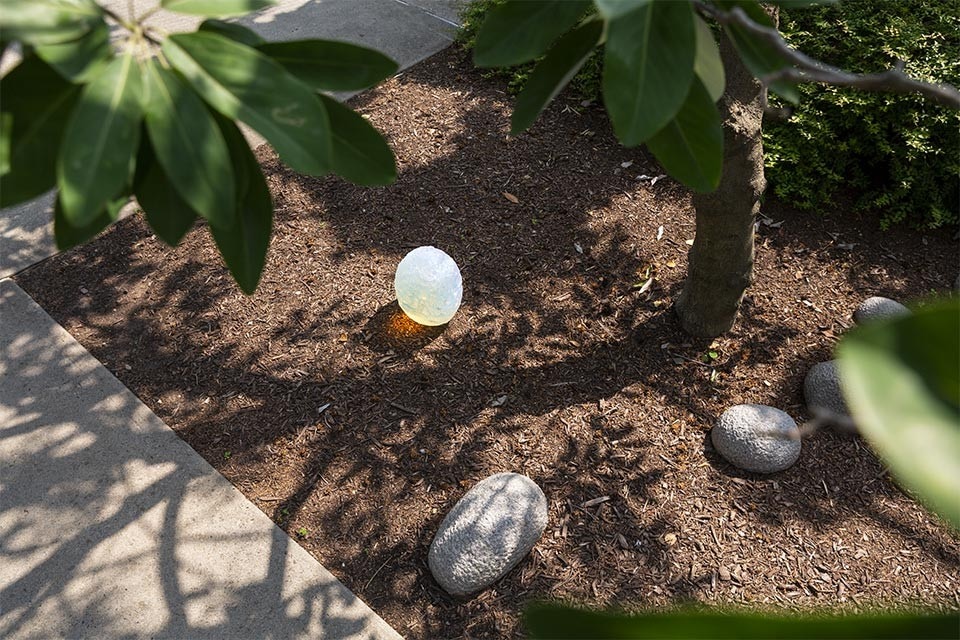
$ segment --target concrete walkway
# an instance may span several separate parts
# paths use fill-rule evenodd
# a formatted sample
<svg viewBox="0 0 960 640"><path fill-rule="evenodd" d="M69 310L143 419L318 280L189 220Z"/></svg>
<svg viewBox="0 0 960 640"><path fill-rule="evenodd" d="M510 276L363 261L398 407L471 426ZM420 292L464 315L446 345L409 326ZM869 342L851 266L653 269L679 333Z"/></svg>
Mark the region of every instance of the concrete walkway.
<svg viewBox="0 0 960 640"><path fill-rule="evenodd" d="M184 442L8 278L0 280L0 638L318 638L398 638L398 634L289 537ZM352 41L383 51L407 67L451 44L461 0L281 0L277 6L241 21L270 39L328 38ZM0 211L0 279L13 274L55 253L52 237L49 195L26 205ZM159 13L153 20L171 31L191 29L193 19ZM127 0L110 0L104 3L126 12ZM134 0L138 13L158 0Z"/></svg>

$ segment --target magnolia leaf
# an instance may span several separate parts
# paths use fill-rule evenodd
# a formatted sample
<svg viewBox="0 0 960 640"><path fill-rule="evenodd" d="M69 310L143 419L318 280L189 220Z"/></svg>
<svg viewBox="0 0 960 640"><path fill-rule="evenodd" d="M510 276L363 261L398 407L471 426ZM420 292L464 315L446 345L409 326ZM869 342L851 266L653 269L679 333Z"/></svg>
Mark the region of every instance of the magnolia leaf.
<svg viewBox="0 0 960 640"><path fill-rule="evenodd" d="M259 50L280 64L290 73L312 89L319 91L351 91L365 89L394 74L399 67L393 60L377 51L349 43L324 40L295 41L266 43L258 46Z"/></svg>
<svg viewBox="0 0 960 640"><path fill-rule="evenodd" d="M188 203L183 200L157 160L150 144L149 136L141 136L141 144L138 156L136 176L134 183L134 194L140 207L144 212L147 222L158 237L170 246L176 246L193 226L197 216ZM231 210L231 217L236 213Z"/></svg>
<svg viewBox="0 0 960 640"><path fill-rule="evenodd" d="M85 83L90 81L105 68L114 56L109 40L109 30L105 22L101 21L92 27L90 31L80 38L66 42L35 47L36 54L56 70L66 79L75 83Z"/></svg>
<svg viewBox="0 0 960 640"><path fill-rule="evenodd" d="M75 227L65 216L59 198L57 200L54 207L54 237L57 248L62 251L66 250L90 240L112 224L118 219L120 210L129 200L129 196L122 196L107 202L108 203L89 223Z"/></svg>
<svg viewBox="0 0 960 640"><path fill-rule="evenodd" d="M234 224L228 229L211 226L210 231L228 268L241 289L249 295L253 294L259 281L265 262L270 240L272 225L273 204L269 190L259 165L242 134L234 123L219 116L217 120L228 146L233 165L237 191L236 195L237 209Z"/></svg>
<svg viewBox="0 0 960 640"><path fill-rule="evenodd" d="M710 96L714 102L718 101L723 94L725 86L725 72L717 43L709 27L699 16L695 16L696 36L696 55L694 63L694 71L706 88Z"/></svg>
<svg viewBox="0 0 960 640"><path fill-rule="evenodd" d="M714 190L719 184L722 169L723 151L723 133L720 115L711 97L699 78L695 78L688 97L674 119L647 141L647 146L670 175L696 191L707 192Z"/></svg>
<svg viewBox="0 0 960 640"><path fill-rule="evenodd" d="M474 60L477 66L484 67L510 66L532 60L543 54L556 39L576 24L585 14L590 6L589 0L511 0L491 11L479 31L474 48Z"/></svg>
<svg viewBox="0 0 960 640"><path fill-rule="evenodd" d="M256 47L266 42L261 36L252 30L239 24L213 19L207 19L200 25L199 30L216 33L231 39L239 43L252 47Z"/></svg>
<svg viewBox="0 0 960 640"><path fill-rule="evenodd" d="M10 126L9 137L4 135L3 146L9 145L9 170L0 177L0 208L14 205L41 195L55 186L57 158L63 133L80 92L80 87L68 83L52 68L35 56L28 56L0 80L0 110L5 126Z"/></svg>
<svg viewBox="0 0 960 640"><path fill-rule="evenodd" d="M693 80L696 38L692 9L687 2L651 2L632 12L610 22L605 49L605 62L603 78L603 97L617 136L625 146L635 146L645 141L670 121L684 102Z"/></svg>
<svg viewBox="0 0 960 640"><path fill-rule="evenodd" d="M511 134L515 135L529 128L543 110L577 73L599 42L603 32L603 21L591 20L574 29L557 41L543 59L538 63L517 99L511 121Z"/></svg>
<svg viewBox="0 0 960 640"><path fill-rule="evenodd" d="M955 299L918 310L912 315L860 327L845 336L837 348L843 393L858 429L888 465L896 478L954 526L960 530L960 379L960 301Z"/></svg>
<svg viewBox="0 0 960 640"><path fill-rule="evenodd" d="M164 8L170 11L187 14L209 17L228 17L242 15L275 5L275 0L162 0L160 4Z"/></svg>
<svg viewBox="0 0 960 640"><path fill-rule="evenodd" d="M132 54L127 53L114 59L84 90L70 118L64 135L57 166L57 183L60 189L60 199L66 219L75 227L83 227L93 221L131 178L138 145L142 115L140 102L141 84L139 68Z"/></svg>
<svg viewBox="0 0 960 640"><path fill-rule="evenodd" d="M327 96L320 94L329 115L333 137L333 169L335 173L356 184L368 186L374 186L390 184L396 179L396 166L392 151L380 133L362 117L346 106Z"/></svg>
<svg viewBox="0 0 960 640"><path fill-rule="evenodd" d="M146 127L155 156L172 185L192 209L215 225L228 227L233 223L235 207L235 188L231 162L226 144L213 116L204 103L173 71L163 68L155 59L144 64L145 93L147 97L144 104Z"/></svg>
<svg viewBox="0 0 960 640"><path fill-rule="evenodd" d="M653 0L594 0L600 14L606 19L610 20L618 18L651 2Z"/></svg>
<svg viewBox="0 0 960 640"><path fill-rule="evenodd" d="M34 46L67 42L80 38L102 21L102 10L93 0L4 0L0 8L0 30L3 34L4 41L18 40Z"/></svg>
<svg viewBox="0 0 960 640"><path fill-rule="evenodd" d="M310 89L291 75L280 64L256 50L209 31L172 35L163 42L162 50L169 61L210 105L227 117L243 121L266 138L285 162L296 171L312 175L325 175L331 168L331 137L328 117L321 101Z"/></svg>

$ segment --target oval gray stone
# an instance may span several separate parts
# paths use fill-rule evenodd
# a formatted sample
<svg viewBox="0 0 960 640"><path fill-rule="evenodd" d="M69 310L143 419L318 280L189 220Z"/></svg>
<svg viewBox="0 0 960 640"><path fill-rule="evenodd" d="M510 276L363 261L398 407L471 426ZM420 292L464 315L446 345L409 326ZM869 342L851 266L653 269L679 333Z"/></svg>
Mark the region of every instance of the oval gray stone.
<svg viewBox="0 0 960 640"><path fill-rule="evenodd" d="M744 470L759 473L772 473L784 470L793 465L799 457L801 450L800 434L796 422L785 412L767 405L743 404L728 408L720 417L716 425L711 431L711 441L719 453L732 464Z"/></svg>
<svg viewBox="0 0 960 640"><path fill-rule="evenodd" d="M849 411L842 393L838 369L835 360L826 361L812 366L804 380L803 391L808 410L813 416L824 411L849 417Z"/></svg>
<svg viewBox="0 0 960 640"><path fill-rule="evenodd" d="M870 322L888 319L911 314L911 311L904 305L894 300L884 297L874 296L862 301L853 314L854 321L859 325Z"/></svg>
<svg viewBox="0 0 960 640"><path fill-rule="evenodd" d="M466 595L480 590L492 584L509 572L530 551L545 529L547 522L547 501L542 490L534 481L524 475L513 473L498 473L481 481L464 495L443 520L431 544L428 555L428 565L435 580L451 595Z"/></svg>

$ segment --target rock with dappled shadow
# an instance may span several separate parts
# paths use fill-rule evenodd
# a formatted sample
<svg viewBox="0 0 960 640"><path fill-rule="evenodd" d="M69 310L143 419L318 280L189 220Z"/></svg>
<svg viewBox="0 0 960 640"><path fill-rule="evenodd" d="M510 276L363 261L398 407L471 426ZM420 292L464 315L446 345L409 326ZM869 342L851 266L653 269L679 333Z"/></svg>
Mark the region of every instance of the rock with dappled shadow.
<svg viewBox="0 0 960 640"><path fill-rule="evenodd" d="M759 473L772 473L782 471L793 465L799 457L801 449L800 433L795 421L783 411L766 405L743 404L731 407L722 414L711 433L711 439L715 448L730 463L744 470Z"/></svg>
<svg viewBox="0 0 960 640"><path fill-rule="evenodd" d="M826 417L824 414L834 414L844 417L849 417L849 410L842 393L838 368L835 359L813 365L804 380L804 396L808 410L812 415Z"/></svg>
<svg viewBox="0 0 960 640"><path fill-rule="evenodd" d="M451 595L467 595L483 589L497 581L513 568L530 551L545 529L547 521L547 500L539 486L527 476L514 473L498 473L483 480L464 495L443 520L429 550L428 563L435 580Z"/></svg>
<svg viewBox="0 0 960 640"><path fill-rule="evenodd" d="M911 314L910 309L896 301L885 297L875 296L867 299L860 303L853 314L854 321L859 325L871 322L889 319Z"/></svg>

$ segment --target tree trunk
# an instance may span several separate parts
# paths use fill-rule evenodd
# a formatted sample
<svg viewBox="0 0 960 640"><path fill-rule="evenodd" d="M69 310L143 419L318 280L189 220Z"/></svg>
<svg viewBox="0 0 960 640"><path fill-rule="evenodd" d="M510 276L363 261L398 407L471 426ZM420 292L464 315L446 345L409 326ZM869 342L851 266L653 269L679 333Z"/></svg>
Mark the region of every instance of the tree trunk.
<svg viewBox="0 0 960 640"><path fill-rule="evenodd" d="M696 233L694 245L689 252L688 277L674 307L683 328L689 334L700 337L715 337L729 330L734 324L745 289L751 284L754 256L754 221L760 207L760 198L765 188L761 132L765 90L742 64L728 38L724 34L720 39L720 50L726 74L726 90L718 105L724 125L724 148L722 176L718 189L712 193L694 194L693 202L696 213Z"/></svg>

